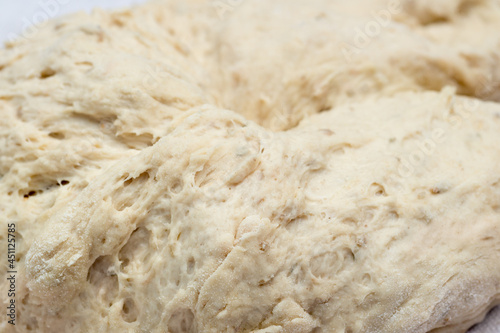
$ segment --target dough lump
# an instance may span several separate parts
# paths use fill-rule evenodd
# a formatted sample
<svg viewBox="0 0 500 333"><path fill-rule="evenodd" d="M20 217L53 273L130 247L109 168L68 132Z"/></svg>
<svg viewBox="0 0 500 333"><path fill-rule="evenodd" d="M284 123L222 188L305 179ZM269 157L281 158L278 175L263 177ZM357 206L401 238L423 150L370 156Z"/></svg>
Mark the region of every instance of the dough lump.
<svg viewBox="0 0 500 333"><path fill-rule="evenodd" d="M0 51L0 218L3 225L17 223L17 326L8 325L6 315L0 321L0 332L96 332L245 333L465 332L500 301L500 67L500 3L496 0L395 1L369 0L180 1L160 0L120 11L80 13L50 21L32 38L21 37ZM0 266L0 293L7 295L7 266ZM7 227L0 231L0 248L7 249Z"/></svg>

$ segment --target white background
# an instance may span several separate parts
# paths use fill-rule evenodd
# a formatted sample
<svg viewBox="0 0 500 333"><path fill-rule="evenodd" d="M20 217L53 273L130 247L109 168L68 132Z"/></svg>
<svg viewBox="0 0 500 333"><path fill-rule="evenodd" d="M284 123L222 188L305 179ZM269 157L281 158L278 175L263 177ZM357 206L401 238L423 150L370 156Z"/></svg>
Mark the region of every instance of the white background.
<svg viewBox="0 0 500 333"><path fill-rule="evenodd" d="M28 24L39 23L38 19L47 17L49 18L83 10L89 11L96 7L105 8L116 8L125 7L134 4L145 2L145 0L0 0L0 40L5 40L12 33L19 35Z"/></svg>
<svg viewBox="0 0 500 333"><path fill-rule="evenodd" d="M146 0L0 0L0 41L4 41L13 35L20 35L27 25L31 24L38 23L40 19L54 17L81 10L85 10L90 11L93 7L110 8L119 8L143 2ZM490 314L485 322L469 332L471 333L500 333L500 308L497 308L494 312Z"/></svg>

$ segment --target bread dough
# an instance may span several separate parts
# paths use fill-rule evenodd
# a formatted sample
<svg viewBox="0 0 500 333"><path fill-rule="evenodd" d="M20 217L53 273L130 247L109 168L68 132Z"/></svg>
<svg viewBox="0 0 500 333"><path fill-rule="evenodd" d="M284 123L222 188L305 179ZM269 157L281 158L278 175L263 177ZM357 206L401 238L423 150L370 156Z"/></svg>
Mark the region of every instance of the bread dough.
<svg viewBox="0 0 500 333"><path fill-rule="evenodd" d="M500 73L497 64L500 57L500 5L498 1L333 1L319 0L185 1L163 0L121 11L82 13L51 21L32 38L21 38L0 51L0 216L3 224L16 223L18 280L16 294L18 316L15 328L2 315L1 332L246 332L251 333L326 332L464 332L500 301ZM0 293L7 295L6 266L0 266ZM1 228L0 247L7 249L7 227Z"/></svg>

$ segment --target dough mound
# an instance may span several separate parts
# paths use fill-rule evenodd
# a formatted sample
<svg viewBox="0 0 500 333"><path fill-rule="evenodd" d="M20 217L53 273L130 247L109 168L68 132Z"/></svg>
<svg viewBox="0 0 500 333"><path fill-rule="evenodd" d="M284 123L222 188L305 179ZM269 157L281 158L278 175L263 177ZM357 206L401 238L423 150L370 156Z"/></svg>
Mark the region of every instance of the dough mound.
<svg viewBox="0 0 500 333"><path fill-rule="evenodd" d="M500 301L500 29L500 4L498 0L389 1L375 0L250 0L244 1L162 0L120 11L80 13L48 22L33 37L22 36L0 50L0 207L0 248L7 249L7 223L17 224L17 326L8 325L5 314L0 320L0 332L31 332L310 333L465 332ZM0 293L8 295L7 265L0 266Z"/></svg>

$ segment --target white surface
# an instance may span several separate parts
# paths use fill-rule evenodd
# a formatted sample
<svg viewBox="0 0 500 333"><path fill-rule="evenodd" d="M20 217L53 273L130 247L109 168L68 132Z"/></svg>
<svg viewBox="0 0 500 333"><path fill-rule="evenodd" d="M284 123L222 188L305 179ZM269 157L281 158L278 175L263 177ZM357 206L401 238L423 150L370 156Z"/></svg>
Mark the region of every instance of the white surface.
<svg viewBox="0 0 500 333"><path fill-rule="evenodd" d="M20 35L28 26L40 23L40 20L51 18L78 11L83 10L89 11L96 7L105 8L116 8L125 7L134 4L145 2L145 0L52 0L0 0L0 40L4 41L15 35Z"/></svg>
<svg viewBox="0 0 500 333"><path fill-rule="evenodd" d="M500 306L496 308L488 315L488 316L484 322L476 326L469 331L469 333L500 333Z"/></svg>
<svg viewBox="0 0 500 333"><path fill-rule="evenodd" d="M16 1L10 0L0 0L0 41L7 40L15 36L22 35L23 31L30 25L40 23L39 19L45 19L54 17L81 10L85 10L90 11L93 7L110 8L118 8L138 3L145 2L145 0L87 0L83 1L71 0L20 0ZM500 333L500 306L490 313L485 322L473 328L469 333Z"/></svg>

